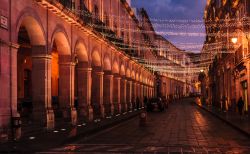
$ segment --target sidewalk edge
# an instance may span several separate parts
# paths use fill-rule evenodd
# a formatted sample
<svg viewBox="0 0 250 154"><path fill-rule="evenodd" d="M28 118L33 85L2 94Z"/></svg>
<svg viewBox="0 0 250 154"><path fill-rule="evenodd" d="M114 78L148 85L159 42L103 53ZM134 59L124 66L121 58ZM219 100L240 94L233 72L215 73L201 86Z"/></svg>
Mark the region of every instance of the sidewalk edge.
<svg viewBox="0 0 250 154"><path fill-rule="evenodd" d="M250 133L249 133L235 124L231 122L228 120L227 120L219 115L207 109L206 107L198 105L199 104L195 103L197 106L206 111L212 115L216 117L222 121L229 125L236 130L247 136L249 139L250 137Z"/></svg>

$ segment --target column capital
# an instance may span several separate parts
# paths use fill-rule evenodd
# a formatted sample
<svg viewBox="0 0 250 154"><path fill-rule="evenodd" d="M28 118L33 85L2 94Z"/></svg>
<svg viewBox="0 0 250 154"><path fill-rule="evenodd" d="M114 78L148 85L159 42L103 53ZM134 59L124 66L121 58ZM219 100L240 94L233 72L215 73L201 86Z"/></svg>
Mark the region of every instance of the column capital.
<svg viewBox="0 0 250 154"><path fill-rule="evenodd" d="M113 78L114 76L115 75L109 74L105 74L104 72L104 76L109 78Z"/></svg>
<svg viewBox="0 0 250 154"><path fill-rule="evenodd" d="M59 65L69 66L73 66L77 65L73 62L61 62L63 63L59 63Z"/></svg>
<svg viewBox="0 0 250 154"><path fill-rule="evenodd" d="M96 74L100 76L103 76L104 74L104 72L100 71L94 71L95 73Z"/></svg>
<svg viewBox="0 0 250 154"><path fill-rule="evenodd" d="M76 69L88 72L91 72L92 70L92 68L82 68L80 67L79 69L79 67Z"/></svg>
<svg viewBox="0 0 250 154"><path fill-rule="evenodd" d="M121 79L126 82L129 81L125 78L121 78Z"/></svg>
<svg viewBox="0 0 250 154"><path fill-rule="evenodd" d="M121 80L121 77L119 76L114 76L115 79L120 80Z"/></svg>
<svg viewBox="0 0 250 154"><path fill-rule="evenodd" d="M52 56L49 54L35 54L37 55L32 55L32 58L35 59L52 59Z"/></svg>

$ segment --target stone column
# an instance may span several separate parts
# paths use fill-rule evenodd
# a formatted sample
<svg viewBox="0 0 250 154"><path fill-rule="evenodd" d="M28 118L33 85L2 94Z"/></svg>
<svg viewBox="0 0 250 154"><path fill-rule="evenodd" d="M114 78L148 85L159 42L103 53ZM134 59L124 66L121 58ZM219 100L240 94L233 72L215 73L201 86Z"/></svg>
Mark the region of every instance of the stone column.
<svg viewBox="0 0 250 154"><path fill-rule="evenodd" d="M10 79L11 79L10 83L11 82L10 86L11 90L10 93L11 91L11 96L10 100L11 102L11 106L10 110L7 110L7 108L4 112L4 110L0 113L3 113L7 111L9 112L11 110L13 115L10 116L16 116L20 117L19 113L17 111L17 57L18 47L19 49L18 45L14 46L11 46L11 51L10 55L11 61L11 67L10 65L11 69L11 74ZM8 104L7 107L10 107ZM1 45L0 48L2 48ZM5 113L6 115L8 114L6 113ZM1 63L0 65L1 66ZM1 68L0 69L1 71Z"/></svg>
<svg viewBox="0 0 250 154"><path fill-rule="evenodd" d="M88 121L93 121L93 109L91 105L91 73L92 69L91 68L87 68L81 67L78 63L79 67L77 68L78 74L78 90L77 88L78 96L78 116L81 117L82 117Z"/></svg>
<svg viewBox="0 0 250 154"><path fill-rule="evenodd" d="M146 86L146 95L149 99L149 90L147 89L149 89L147 84Z"/></svg>
<svg viewBox="0 0 250 154"><path fill-rule="evenodd" d="M117 76L114 76L113 90L114 96L114 102L115 114L117 114L121 113L121 108L120 93L120 85L121 77L119 75L115 75Z"/></svg>
<svg viewBox="0 0 250 154"><path fill-rule="evenodd" d="M103 104L103 77L104 73L102 71L98 71L96 70L92 72L92 93L91 97L92 101L91 100L92 104L94 113L94 119L100 118L104 118L105 116L105 110Z"/></svg>
<svg viewBox="0 0 250 154"><path fill-rule="evenodd" d="M64 62L59 64L59 99L60 109L62 112L63 117L65 120L69 120L71 121L73 125L75 125L77 121L77 113L75 108L74 107L74 79L75 72L74 74L75 68L75 64L71 62Z"/></svg>
<svg viewBox="0 0 250 154"><path fill-rule="evenodd" d="M105 111L106 115L114 115L114 111L113 96L113 74L112 76L111 72L105 72L104 75L104 92L103 90L104 94L104 103Z"/></svg>
<svg viewBox="0 0 250 154"><path fill-rule="evenodd" d="M127 88L126 92L126 96L127 106L128 110L131 110L132 108L132 81L131 80L127 80L127 83L126 90Z"/></svg>
<svg viewBox="0 0 250 154"><path fill-rule="evenodd" d="M142 82L141 84L141 97L143 100L144 96L144 86Z"/></svg>
<svg viewBox="0 0 250 154"><path fill-rule="evenodd" d="M34 122L37 122L44 126L48 129L53 129L54 127L54 113L52 108L51 99L51 56L46 54L42 54L40 53L45 53L47 47L43 46L33 46L32 49L32 88L33 86L32 92L33 112L33 116Z"/></svg>
<svg viewBox="0 0 250 154"><path fill-rule="evenodd" d="M121 79L121 100L122 112L127 112L128 108L127 103L127 96L126 98L127 92L127 87L126 89L127 81L125 77Z"/></svg>
<svg viewBox="0 0 250 154"><path fill-rule="evenodd" d="M141 91L140 87L141 89L140 84L138 81L136 85L137 85L137 96L139 99L139 103L140 101L139 106L140 108L141 106Z"/></svg>
<svg viewBox="0 0 250 154"><path fill-rule="evenodd" d="M145 91L143 83L141 83L141 96L142 100L141 98L142 107L144 107L144 98L145 94L144 96Z"/></svg>
<svg viewBox="0 0 250 154"><path fill-rule="evenodd" d="M132 92L132 100L133 108L137 107L136 106L137 90L137 85L136 81L133 81Z"/></svg>

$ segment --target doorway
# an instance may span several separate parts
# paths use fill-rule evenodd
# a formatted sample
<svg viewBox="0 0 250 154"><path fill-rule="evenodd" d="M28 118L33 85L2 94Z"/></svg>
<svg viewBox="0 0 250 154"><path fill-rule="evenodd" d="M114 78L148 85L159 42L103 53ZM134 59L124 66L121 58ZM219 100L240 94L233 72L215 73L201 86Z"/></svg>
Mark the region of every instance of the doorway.
<svg viewBox="0 0 250 154"><path fill-rule="evenodd" d="M244 105L244 112L248 112L248 99L247 84L247 80L243 81L241 83L243 95Z"/></svg>

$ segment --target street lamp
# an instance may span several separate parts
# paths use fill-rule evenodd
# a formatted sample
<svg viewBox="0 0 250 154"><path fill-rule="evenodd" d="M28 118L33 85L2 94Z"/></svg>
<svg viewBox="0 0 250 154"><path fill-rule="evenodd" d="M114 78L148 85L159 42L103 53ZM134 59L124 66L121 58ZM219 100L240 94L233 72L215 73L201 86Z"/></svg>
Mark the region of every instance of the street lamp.
<svg viewBox="0 0 250 154"><path fill-rule="evenodd" d="M238 42L238 38L232 38L231 40L233 44L236 44Z"/></svg>

